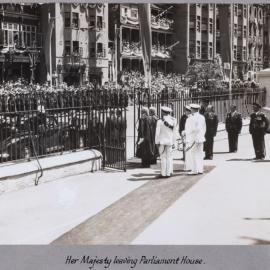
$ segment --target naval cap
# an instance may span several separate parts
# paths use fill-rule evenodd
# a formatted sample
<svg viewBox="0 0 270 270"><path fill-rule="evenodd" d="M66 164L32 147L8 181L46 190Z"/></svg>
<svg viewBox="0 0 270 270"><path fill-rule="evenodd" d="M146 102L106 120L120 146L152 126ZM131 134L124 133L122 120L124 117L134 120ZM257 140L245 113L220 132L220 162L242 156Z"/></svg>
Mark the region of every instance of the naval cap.
<svg viewBox="0 0 270 270"><path fill-rule="evenodd" d="M190 111L191 109L191 108L188 104L187 106L186 104L185 109Z"/></svg>
<svg viewBox="0 0 270 270"><path fill-rule="evenodd" d="M200 109L200 105L198 104L191 104L189 105L191 109Z"/></svg>
<svg viewBox="0 0 270 270"><path fill-rule="evenodd" d="M168 107L164 106L162 106L161 109L161 111L168 113L171 113L172 111L172 109Z"/></svg>

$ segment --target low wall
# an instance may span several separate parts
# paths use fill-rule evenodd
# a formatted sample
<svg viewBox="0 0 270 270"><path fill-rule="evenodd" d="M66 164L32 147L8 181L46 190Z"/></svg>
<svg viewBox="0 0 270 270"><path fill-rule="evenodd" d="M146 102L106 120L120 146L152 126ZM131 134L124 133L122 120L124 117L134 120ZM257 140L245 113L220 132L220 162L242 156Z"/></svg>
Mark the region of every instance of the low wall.
<svg viewBox="0 0 270 270"><path fill-rule="evenodd" d="M93 172L101 169L102 163L102 156L100 152L96 150L86 150L82 151L49 157L43 158L39 160L41 166L43 171L43 175L39 178L38 184L40 184L60 179L66 177L82 174L82 173ZM0 194L13 191L19 190L27 187L34 186L40 175L41 175L41 171L36 160L32 160L28 162L14 163L7 163L0 166L1 175L0 176Z"/></svg>

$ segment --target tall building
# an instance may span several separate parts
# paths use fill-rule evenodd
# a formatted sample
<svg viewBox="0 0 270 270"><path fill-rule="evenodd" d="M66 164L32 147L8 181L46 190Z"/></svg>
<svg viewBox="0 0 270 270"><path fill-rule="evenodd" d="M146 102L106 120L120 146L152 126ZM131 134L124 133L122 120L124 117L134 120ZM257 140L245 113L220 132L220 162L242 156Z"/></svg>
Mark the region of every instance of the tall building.
<svg viewBox="0 0 270 270"><path fill-rule="evenodd" d="M40 59L42 48L42 38L40 26L40 14L41 8L39 4L0 4L0 81L2 82L10 80L15 80L21 77L29 81L40 81L40 71L42 67L40 64Z"/></svg>
<svg viewBox="0 0 270 270"><path fill-rule="evenodd" d="M42 5L42 26L44 32L48 32L48 22L51 17L54 21L54 27L52 33L51 43L52 53L52 66L53 80L57 83L65 82L70 85L81 85L91 81L100 84L108 81L108 4L82 4L55 3ZM44 42L50 42L48 40Z"/></svg>
<svg viewBox="0 0 270 270"><path fill-rule="evenodd" d="M116 68L118 72L134 70L143 71L142 48L141 50L140 38L139 21L138 8L136 4L109 4L109 38L111 42L111 47L114 52L114 56L117 60ZM167 5L163 4L155 5L151 4L151 19L152 41L152 72L161 71L167 73L173 71L173 58L172 56L173 46L175 42L174 27L174 5Z"/></svg>

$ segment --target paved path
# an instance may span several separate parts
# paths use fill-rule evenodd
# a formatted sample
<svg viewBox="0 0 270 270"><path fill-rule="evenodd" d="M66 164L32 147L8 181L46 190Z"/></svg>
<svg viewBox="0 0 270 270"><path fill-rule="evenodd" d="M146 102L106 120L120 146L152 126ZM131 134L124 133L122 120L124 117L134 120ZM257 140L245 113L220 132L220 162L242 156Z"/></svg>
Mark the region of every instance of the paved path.
<svg viewBox="0 0 270 270"><path fill-rule="evenodd" d="M55 241L54 244L129 244L136 237L167 209L173 203L177 200L203 176L201 175L194 177L187 176L182 170L182 166L175 166L177 171L174 177L167 179L156 179L159 172L134 174L127 180L132 181L137 181L148 180L148 182L128 194L113 204L81 224ZM212 168L208 167L206 173Z"/></svg>
<svg viewBox="0 0 270 270"><path fill-rule="evenodd" d="M215 152L214 160L205 163L208 168L216 167L201 178L183 175L179 153L175 152L177 175L171 179L163 180L152 179L159 173L156 167L149 169L130 168L127 172L104 171L93 174L89 173L67 178L6 194L0 195L0 244L36 244L61 243L136 244L261 244L270 243L270 202L269 159L262 162L256 162L250 161L254 154L250 135L245 135L247 129L245 128L239 142L239 151L235 154L228 154L228 145L224 134L220 133L215 144ZM268 157L270 156L270 137L268 134L266 142Z"/></svg>
<svg viewBox="0 0 270 270"><path fill-rule="evenodd" d="M251 160L254 156L254 152L250 135L245 135L240 137L239 146L239 151L235 154L227 154L227 141L219 141L215 143L215 160L206 163L215 163L217 166L212 172L208 174L191 189L172 205L143 232L133 241L133 244L142 244L195 245L205 245L260 244L270 244L270 198L269 194L270 186L270 179L269 175L270 167L270 160L255 162ZM268 157L270 156L270 136L266 135L266 141Z"/></svg>

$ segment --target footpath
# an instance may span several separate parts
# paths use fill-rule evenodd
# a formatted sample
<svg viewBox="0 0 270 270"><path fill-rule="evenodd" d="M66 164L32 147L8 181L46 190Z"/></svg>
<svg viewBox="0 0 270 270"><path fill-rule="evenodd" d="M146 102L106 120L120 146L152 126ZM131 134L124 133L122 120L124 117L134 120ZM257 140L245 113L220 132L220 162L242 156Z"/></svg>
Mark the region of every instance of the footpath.
<svg viewBox="0 0 270 270"><path fill-rule="evenodd" d="M239 141L239 151L235 153L228 153L228 145L225 132L219 132L214 145L214 160L205 162L206 173L201 176L189 176L184 173L181 153L175 151L175 172L174 177L167 179L156 179L159 172L159 165L146 169L139 168L139 160L131 160L127 172L121 172L108 170L82 174L64 178L0 195L0 244L164 244L168 245L181 244L270 244L270 198L269 194L270 184L269 176L270 136L266 135L267 156L266 160L258 162L252 161L254 154L251 137L248 133L245 126Z"/></svg>

